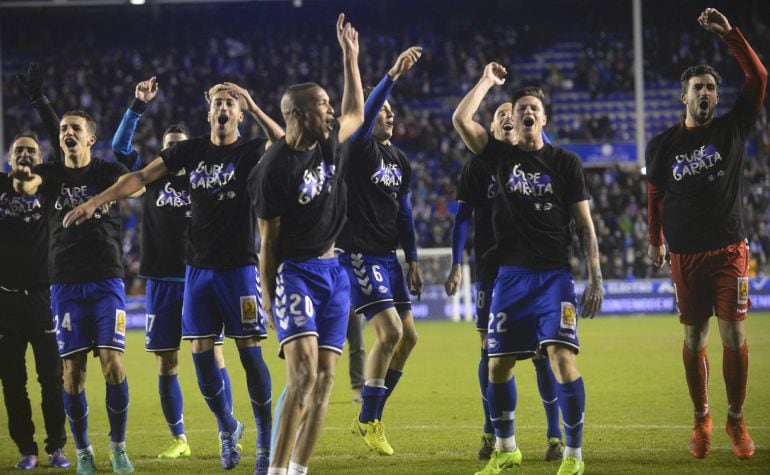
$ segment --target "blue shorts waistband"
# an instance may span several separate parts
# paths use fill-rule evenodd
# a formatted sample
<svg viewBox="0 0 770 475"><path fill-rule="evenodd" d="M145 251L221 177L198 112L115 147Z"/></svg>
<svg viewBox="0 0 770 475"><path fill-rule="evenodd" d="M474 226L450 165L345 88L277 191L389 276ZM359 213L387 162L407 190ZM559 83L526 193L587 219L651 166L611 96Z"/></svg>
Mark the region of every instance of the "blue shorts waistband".
<svg viewBox="0 0 770 475"><path fill-rule="evenodd" d="M319 257L315 258L310 258L305 260L299 261L290 261L292 260L283 261L282 264L286 262L303 265L304 266L309 265L313 266L328 267L334 267L339 266L339 258L335 256L333 257L323 258Z"/></svg>

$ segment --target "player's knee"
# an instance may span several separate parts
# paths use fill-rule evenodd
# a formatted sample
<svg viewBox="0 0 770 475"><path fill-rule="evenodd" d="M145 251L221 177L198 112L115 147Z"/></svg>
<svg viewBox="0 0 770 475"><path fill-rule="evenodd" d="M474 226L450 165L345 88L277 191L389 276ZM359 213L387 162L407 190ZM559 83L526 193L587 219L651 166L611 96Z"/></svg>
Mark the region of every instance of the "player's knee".
<svg viewBox="0 0 770 475"><path fill-rule="evenodd" d="M324 404L328 399L331 393L335 378L335 370L332 368L324 370L318 372L314 392L316 400L315 399L316 404Z"/></svg>
<svg viewBox="0 0 770 475"><path fill-rule="evenodd" d="M744 329L742 325L735 325L742 322L726 322L726 324L722 324L721 339L724 346L733 350L734 351L738 351L743 345L746 339Z"/></svg>
<svg viewBox="0 0 770 475"><path fill-rule="evenodd" d="M288 376L287 386L289 391L297 394L300 399L304 400L308 393L312 390L316 383L318 377L315 366L311 367L308 365L299 364L296 368L292 368Z"/></svg>
<svg viewBox="0 0 770 475"><path fill-rule="evenodd" d="M399 343L402 339L403 335L403 328L399 321L399 325L393 325L385 329L380 335L380 344L384 347L391 350L395 350Z"/></svg>
<svg viewBox="0 0 770 475"><path fill-rule="evenodd" d="M86 378L86 359L84 355L77 354L73 356L64 358L62 361L62 368L63 384L64 390L71 394L77 394L83 390Z"/></svg>
<svg viewBox="0 0 770 475"><path fill-rule="evenodd" d="M116 358L112 358L102 363L102 370L105 380L109 384L121 384L125 378L125 372L121 361Z"/></svg>
<svg viewBox="0 0 770 475"><path fill-rule="evenodd" d="M508 381L513 377L513 371L515 364L515 359L512 357L498 357L489 359L489 380L494 383L500 383Z"/></svg>
<svg viewBox="0 0 770 475"><path fill-rule="evenodd" d="M157 354L157 360L158 364L159 374L163 376L169 376L177 373L178 363L177 352L165 352Z"/></svg>
<svg viewBox="0 0 770 475"><path fill-rule="evenodd" d="M580 377L576 363L576 354L571 348L560 345L550 345L548 348L548 353L550 365L557 382L562 383L567 383L575 380Z"/></svg>
<svg viewBox="0 0 770 475"><path fill-rule="evenodd" d="M409 326L405 326L402 337L401 342L402 347L410 349L414 348L417 345L418 335L415 328Z"/></svg>

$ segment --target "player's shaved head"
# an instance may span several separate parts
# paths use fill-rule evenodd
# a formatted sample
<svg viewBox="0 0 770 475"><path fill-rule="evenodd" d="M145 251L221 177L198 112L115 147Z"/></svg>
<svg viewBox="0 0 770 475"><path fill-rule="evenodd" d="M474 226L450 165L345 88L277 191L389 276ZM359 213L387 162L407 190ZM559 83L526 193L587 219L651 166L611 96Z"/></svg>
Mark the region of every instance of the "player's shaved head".
<svg viewBox="0 0 770 475"><path fill-rule="evenodd" d="M312 98L311 92L318 88L322 88L316 83L309 82L291 85L287 88L281 100L281 113L286 121L291 116L292 110L299 108L303 108Z"/></svg>

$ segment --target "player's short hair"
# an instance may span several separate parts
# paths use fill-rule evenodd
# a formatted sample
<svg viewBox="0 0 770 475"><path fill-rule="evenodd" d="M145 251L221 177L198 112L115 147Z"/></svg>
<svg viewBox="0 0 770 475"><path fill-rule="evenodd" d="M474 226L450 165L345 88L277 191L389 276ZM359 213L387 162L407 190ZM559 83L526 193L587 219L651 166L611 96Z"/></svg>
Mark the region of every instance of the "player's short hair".
<svg viewBox="0 0 770 475"><path fill-rule="evenodd" d="M15 143L18 139L23 138L28 138L32 140L33 140L37 145L39 149L41 147L40 142L38 135L34 132L30 131L23 131L23 132L16 134L13 138L11 142L11 144Z"/></svg>
<svg viewBox="0 0 770 475"><path fill-rule="evenodd" d="M14 155L13 154L13 150L15 142L19 139L24 138L28 138L32 140L36 143L38 149L38 153L41 153L42 148L39 139L38 135L34 132L30 131L23 131L23 132L16 134L13 138L10 145L10 156Z"/></svg>
<svg viewBox="0 0 770 475"><path fill-rule="evenodd" d="M514 106L519 99L529 96L537 98L540 101L545 111L545 96L543 92L540 88L533 86L527 86L518 89L514 91L512 95L511 102Z"/></svg>
<svg viewBox="0 0 770 475"><path fill-rule="evenodd" d="M692 77L708 74L710 74L714 79L718 87L721 83L722 79L718 72L710 65L702 64L687 68L682 74L680 78L682 90L682 94L686 94L689 82Z"/></svg>
<svg viewBox="0 0 770 475"><path fill-rule="evenodd" d="M62 117L63 118L71 116L80 117L84 119L88 128L92 134L96 135L97 130L97 126L95 121L91 115L85 111L81 110L71 110L64 113Z"/></svg>
<svg viewBox="0 0 770 475"><path fill-rule="evenodd" d="M206 99L209 105L211 104L211 99L218 93L224 91L234 98L240 102L241 98L239 94L234 91L223 83L219 83L214 85L207 91L206 95Z"/></svg>
<svg viewBox="0 0 770 475"><path fill-rule="evenodd" d="M316 83L312 82L307 82L290 85L286 90L286 94L291 96L295 99L300 97L308 91L317 88L321 88L321 86Z"/></svg>
<svg viewBox="0 0 770 475"><path fill-rule="evenodd" d="M291 114L291 110L295 107L300 107L304 106L307 99L307 92L316 88L321 88L321 86L313 82L305 82L291 85L287 88L282 97L281 102L281 111L283 116L287 117Z"/></svg>
<svg viewBox="0 0 770 475"><path fill-rule="evenodd" d="M163 133L163 137L171 133L180 133L190 137L190 134L187 128L184 125L176 123L178 124L173 124L167 127Z"/></svg>

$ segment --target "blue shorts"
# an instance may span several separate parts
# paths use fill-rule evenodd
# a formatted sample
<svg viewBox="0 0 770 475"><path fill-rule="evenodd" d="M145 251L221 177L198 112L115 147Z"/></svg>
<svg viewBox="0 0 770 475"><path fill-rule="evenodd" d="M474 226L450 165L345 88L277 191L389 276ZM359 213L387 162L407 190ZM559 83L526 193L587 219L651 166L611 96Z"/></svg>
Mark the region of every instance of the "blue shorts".
<svg viewBox="0 0 770 475"><path fill-rule="evenodd" d="M487 332L488 326L489 316L494 286L494 281L480 281L474 283L472 288L474 305L475 305L475 318L477 331L482 332Z"/></svg>
<svg viewBox="0 0 770 475"><path fill-rule="evenodd" d="M343 253L340 257L340 262L347 272L351 287L350 297L355 313L362 313L368 321L382 311L394 307L400 312L411 310L411 302L407 288L403 270L394 251L379 255L371 255L351 253Z"/></svg>
<svg viewBox="0 0 770 475"><path fill-rule="evenodd" d="M151 352L178 351L182 334L182 318L184 287L184 282L171 281L148 278L146 282L146 325L145 350ZM221 333L214 343L219 345L223 344L223 337Z"/></svg>
<svg viewBox="0 0 770 475"><path fill-rule="evenodd" d="M350 287L347 275L336 257L331 258L314 258L299 262L285 261L278 266L273 312L281 354L286 343L305 336L316 336L318 340L318 348L335 352L341 354L346 336L348 319L350 308Z"/></svg>
<svg viewBox="0 0 770 475"><path fill-rule="evenodd" d="M505 266L500 268L493 292L488 327L488 353L490 357L514 355L524 358L533 356L538 349L552 343L562 344L579 351L577 332L576 298L573 279L570 271L566 269L544 270L535 270L512 266Z"/></svg>
<svg viewBox="0 0 770 475"><path fill-rule="evenodd" d="M93 282L70 284L52 284L51 289L51 302L60 357L64 357L96 348L107 348L121 351L125 350L126 319L125 292L124 281L120 278L113 278Z"/></svg>
<svg viewBox="0 0 770 475"><path fill-rule="evenodd" d="M252 265L224 270L199 268L187 265L186 269L184 295L184 304L182 312L182 339L216 339L222 332L224 326L224 336L236 339L258 338L263 339L267 337L264 313L261 303L261 287L256 267Z"/></svg>

